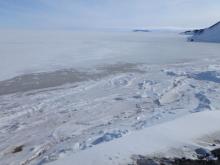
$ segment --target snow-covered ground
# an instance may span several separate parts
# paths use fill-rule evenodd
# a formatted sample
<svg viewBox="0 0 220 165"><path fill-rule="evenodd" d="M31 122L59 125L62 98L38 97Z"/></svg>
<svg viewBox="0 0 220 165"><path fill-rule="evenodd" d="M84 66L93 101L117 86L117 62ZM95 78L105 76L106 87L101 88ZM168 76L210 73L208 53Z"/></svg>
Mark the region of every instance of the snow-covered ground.
<svg viewBox="0 0 220 165"><path fill-rule="evenodd" d="M195 152L193 156L193 150L199 147L208 147L209 149L214 148L208 143L200 144L198 143L202 141L195 138L214 133L219 130L220 120L220 111L205 111L207 112L194 113L172 121L146 128L140 131L134 132L119 139L92 148L78 153L70 156L63 157L59 160L55 162L49 163L49 165L66 165L79 164L75 162L80 162L80 164L93 165L98 164L113 165L124 164L128 164L132 162L131 159L135 157L134 153L137 155L151 155L154 153L166 153L163 155L170 156L185 156L192 157L196 158ZM173 151L167 149L169 148L173 148Z"/></svg>
<svg viewBox="0 0 220 165"><path fill-rule="evenodd" d="M27 54L23 48L28 45L15 44L19 49L16 60L12 60L12 52L16 54L15 50L11 50L1 47L1 55L5 60L2 64L1 68L7 68L5 72L1 69L0 94L0 164L6 165L47 164L111 164L128 163L133 154L145 154L165 150L185 144L194 146L194 138L199 138L207 133L213 133L220 130L217 126L219 122L220 96L220 62L218 55L219 45L214 44L194 43L186 42L184 37L173 34L156 34L146 35L141 33L129 34L116 33L103 35L99 41L89 38L89 50L83 50L85 45L81 46L84 53L88 54L94 44L94 59L89 57L87 62L86 56L77 62L73 60L83 56L72 55L77 46L73 44L65 46L66 38L63 46L58 45L56 49L68 48L69 60L64 52L58 55L55 50L50 54L47 50L43 56L37 48L48 47L44 49L49 50L54 47L52 40L52 47L48 43L41 46L33 44L34 52L29 44L30 49ZM112 52L105 54L101 49L100 62L95 54L98 43L105 48ZM25 57L33 51L34 56L23 63L18 57ZM35 60L38 65L36 70L31 70ZM187 129L184 139L179 139L185 129ZM79 45L87 41L82 39ZM24 50L25 54L21 54L20 50ZM51 68L47 68L47 64L51 64ZM5 42L6 46L13 44ZM77 69L83 64L83 69ZM39 52L39 59L35 57ZM43 60L47 52L47 58ZM88 60L91 66L87 66ZM102 41L107 44L102 45ZM18 64L13 67L13 63ZM86 71L86 67L91 68ZM54 61L50 61L54 57Z"/></svg>

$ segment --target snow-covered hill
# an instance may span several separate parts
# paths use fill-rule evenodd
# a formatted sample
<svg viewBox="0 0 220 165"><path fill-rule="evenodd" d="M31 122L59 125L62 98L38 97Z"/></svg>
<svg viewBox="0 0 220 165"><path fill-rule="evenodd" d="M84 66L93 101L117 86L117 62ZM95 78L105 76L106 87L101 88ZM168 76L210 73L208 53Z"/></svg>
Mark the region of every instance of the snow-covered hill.
<svg viewBox="0 0 220 165"><path fill-rule="evenodd" d="M194 35L188 39L191 41L195 41L208 42L218 42L219 44L220 40L220 22L217 23L208 28L202 29L192 31L188 31L184 33L187 34Z"/></svg>

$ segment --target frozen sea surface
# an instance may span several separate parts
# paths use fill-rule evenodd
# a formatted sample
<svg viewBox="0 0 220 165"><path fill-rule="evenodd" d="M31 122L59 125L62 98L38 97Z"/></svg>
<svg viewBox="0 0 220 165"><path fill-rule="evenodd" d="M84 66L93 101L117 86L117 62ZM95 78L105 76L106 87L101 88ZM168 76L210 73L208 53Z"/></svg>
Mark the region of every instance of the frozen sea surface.
<svg viewBox="0 0 220 165"><path fill-rule="evenodd" d="M219 83L220 67L220 61L218 57L220 46L216 44L186 42L184 37L173 33L145 33L111 32L107 33L99 32L44 32L21 32L15 31L10 33L1 32L4 37L0 39L0 55L1 59L0 74L0 164L7 165L40 165L60 159L63 155L80 154L81 152L122 138L130 133L137 132L151 126L162 124L179 117L205 111L215 111L220 109L220 87ZM139 137L144 139L148 137Z"/></svg>
<svg viewBox="0 0 220 165"><path fill-rule="evenodd" d="M136 63L159 64L165 64L190 61L205 58L214 58L219 56L220 49L219 44L199 43L186 42L185 36L174 33L161 33L157 32L147 33L119 32L86 32L64 31L14 31L0 31L0 80L8 79L19 75L26 74L64 69L77 69L90 68L97 65L121 63Z"/></svg>

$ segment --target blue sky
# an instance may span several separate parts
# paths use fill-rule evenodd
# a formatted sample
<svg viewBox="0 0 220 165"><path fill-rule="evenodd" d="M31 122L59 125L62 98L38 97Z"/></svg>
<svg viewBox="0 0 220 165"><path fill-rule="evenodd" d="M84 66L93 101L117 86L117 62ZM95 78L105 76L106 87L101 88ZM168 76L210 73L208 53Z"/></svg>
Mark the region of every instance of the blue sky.
<svg viewBox="0 0 220 165"><path fill-rule="evenodd" d="M118 28L153 27L157 28L164 27L178 27L183 28L198 27L202 27L210 25L220 20L220 0L0 0L0 28L65 28Z"/></svg>

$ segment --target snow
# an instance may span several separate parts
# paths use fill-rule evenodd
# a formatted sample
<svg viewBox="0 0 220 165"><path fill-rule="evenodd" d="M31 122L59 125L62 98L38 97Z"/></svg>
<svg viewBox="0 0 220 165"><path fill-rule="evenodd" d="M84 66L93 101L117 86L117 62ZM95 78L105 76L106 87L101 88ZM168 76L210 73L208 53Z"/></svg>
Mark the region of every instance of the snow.
<svg viewBox="0 0 220 165"><path fill-rule="evenodd" d="M199 33L194 33L192 37L189 38L189 40L193 41L208 42L214 42L219 43L220 41L220 22L219 22L214 25L208 28L204 29L201 29L203 30Z"/></svg>
<svg viewBox="0 0 220 165"><path fill-rule="evenodd" d="M80 164L94 163L101 164L115 164L129 162L132 154L145 154L168 150L172 147L186 144L200 146L193 140L208 133L218 131L219 119L220 95L219 77L220 73L219 45L215 44L185 42L185 37L171 33L167 34L161 33L100 33L52 32L16 32L4 34L6 37L1 38L0 53L1 60L0 65L0 123L0 164L6 165L29 164L62 164L73 162ZM22 145L22 151L15 154L13 151ZM58 36L59 40L55 40Z"/></svg>
<svg viewBox="0 0 220 165"><path fill-rule="evenodd" d="M92 165L107 164L105 165L122 164L131 163L131 159L129 160L133 154L145 155L157 152L162 152L168 148L186 145L188 144L193 145L197 145L195 139L205 135L220 131L219 127L220 123L220 111L205 111L207 112L194 113L166 123L143 129L143 130L131 133L121 138L98 146L78 153L73 155L64 157L57 161L48 164L51 165L59 165L66 164L64 165L77 164L80 162L80 164Z"/></svg>
<svg viewBox="0 0 220 165"><path fill-rule="evenodd" d="M178 145L179 141L170 137L171 135L178 138L181 134L175 130L177 128L167 123L178 120L172 124L182 126L184 118L180 122L177 118L183 116L192 116L203 111L207 113L207 122L202 123L208 127L212 127L211 132L215 128L208 124L211 120L215 125L215 119L208 113L220 108L219 102L220 96L220 87L218 82L212 80L217 78L220 72L219 61L202 60L197 62L168 65L147 65L143 64L134 66L133 71L128 64L126 73L126 65L121 65L123 72L110 72L111 69L115 70L113 64L108 70L100 79L94 79L68 84L61 86L15 93L0 96L0 127L1 151L0 155L2 164L29 162L33 164L44 163L59 159L64 156L68 155L72 155L75 162L85 158L83 154L91 151L89 157L94 158L94 156L103 150L107 152L104 148L98 149L101 146L109 144L113 149L115 145L110 144L121 139L130 139L129 142L137 143L136 145L118 144L122 149L117 149L109 152L113 154L117 151L122 154L119 161L128 160L132 154L146 153L142 142L149 143L149 153L156 150L161 145L162 149L166 149L172 144ZM111 163L108 157L101 155L93 161ZM202 79L194 75L200 75L209 71L214 71L217 73ZM17 154L10 153L15 147L20 145L24 146L23 151ZM189 135L183 136L197 136L194 131ZM145 133L146 128L152 130ZM129 152L124 154L123 148ZM169 126L174 132L165 127ZM169 137L165 132L170 131ZM193 123L196 127L200 123ZM112 156L111 159L119 163ZM117 69L121 69L117 64ZM103 72L100 69L98 73ZM208 130L204 129L204 133ZM159 136L157 138L152 135Z"/></svg>

